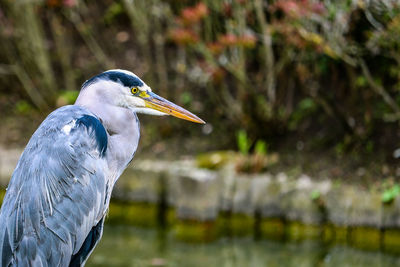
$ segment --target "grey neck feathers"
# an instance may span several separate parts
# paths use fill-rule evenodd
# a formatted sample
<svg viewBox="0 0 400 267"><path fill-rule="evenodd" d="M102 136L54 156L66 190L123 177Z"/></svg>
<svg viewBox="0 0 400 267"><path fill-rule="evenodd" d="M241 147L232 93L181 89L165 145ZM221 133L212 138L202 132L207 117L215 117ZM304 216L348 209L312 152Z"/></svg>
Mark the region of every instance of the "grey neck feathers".
<svg viewBox="0 0 400 267"><path fill-rule="evenodd" d="M92 85L81 91L75 104L86 108L98 117L107 131L108 135L107 160L109 164L109 168L117 178L123 171L131 160L137 148L140 135L140 129L139 122L135 113L131 110L127 108L118 106L112 103L114 101L107 101L110 96L100 93L96 89L91 87L96 85Z"/></svg>

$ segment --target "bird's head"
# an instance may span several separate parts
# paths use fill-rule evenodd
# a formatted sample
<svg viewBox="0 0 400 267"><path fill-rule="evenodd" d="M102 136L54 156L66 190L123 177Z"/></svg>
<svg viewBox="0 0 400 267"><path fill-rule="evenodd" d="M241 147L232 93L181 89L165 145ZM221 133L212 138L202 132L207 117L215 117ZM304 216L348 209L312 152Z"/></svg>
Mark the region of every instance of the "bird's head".
<svg viewBox="0 0 400 267"><path fill-rule="evenodd" d="M195 115L183 108L163 98L152 92L151 88L147 85L136 75L129 71L116 69L104 72L88 80L83 85L81 91L83 91L89 87L94 87L102 99L106 99L114 105L130 109L137 113L142 113L159 116L166 115L171 115L186 120L204 124L205 122Z"/></svg>

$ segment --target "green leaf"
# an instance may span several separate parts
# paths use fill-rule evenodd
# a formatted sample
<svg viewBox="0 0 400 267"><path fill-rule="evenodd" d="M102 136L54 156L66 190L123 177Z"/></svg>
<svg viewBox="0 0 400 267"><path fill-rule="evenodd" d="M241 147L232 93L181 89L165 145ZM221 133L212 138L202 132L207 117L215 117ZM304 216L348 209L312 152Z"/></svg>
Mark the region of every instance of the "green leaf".
<svg viewBox="0 0 400 267"><path fill-rule="evenodd" d="M61 91L60 95L58 96L64 98L67 102L69 104L73 104L76 100L79 94L79 91Z"/></svg>
<svg viewBox="0 0 400 267"><path fill-rule="evenodd" d="M104 20L106 24L111 24L117 16L123 13L124 11L122 4L117 2L112 4L111 4L107 10L105 11Z"/></svg>
<svg viewBox="0 0 400 267"><path fill-rule="evenodd" d="M400 193L400 185L398 184L396 184L390 188L386 190L382 193L381 199L383 203L388 203L394 200Z"/></svg>
<svg viewBox="0 0 400 267"><path fill-rule="evenodd" d="M393 200L392 194L389 190L385 190L387 191L383 192L381 199L383 203L387 203Z"/></svg>
<svg viewBox="0 0 400 267"><path fill-rule="evenodd" d="M265 155L267 154L267 150L268 146L266 142L262 140L258 140L255 145L255 146L254 150L256 154L261 155Z"/></svg>
<svg viewBox="0 0 400 267"><path fill-rule="evenodd" d="M394 196L398 196L400 193L400 185L397 184L392 187L392 192Z"/></svg>
<svg viewBox="0 0 400 267"><path fill-rule="evenodd" d="M321 197L321 193L317 190L314 190L312 191L310 196L312 200L316 200L320 198Z"/></svg>
<svg viewBox="0 0 400 267"><path fill-rule="evenodd" d="M184 92L183 94L182 92L181 99L182 103L185 105L187 105L191 103L192 101L192 96L190 92Z"/></svg>
<svg viewBox="0 0 400 267"><path fill-rule="evenodd" d="M315 103L313 99L309 98L306 98L302 100L299 103L299 108L303 110L308 110L314 108L316 104Z"/></svg>
<svg viewBox="0 0 400 267"><path fill-rule="evenodd" d="M17 102L15 108L18 113L24 114L28 113L32 110L32 106L26 101L25 100L21 100Z"/></svg>
<svg viewBox="0 0 400 267"><path fill-rule="evenodd" d="M237 143L239 151L243 154L246 155L248 154L250 148L250 144L249 140L247 136L247 134L244 130L240 130L237 135Z"/></svg>

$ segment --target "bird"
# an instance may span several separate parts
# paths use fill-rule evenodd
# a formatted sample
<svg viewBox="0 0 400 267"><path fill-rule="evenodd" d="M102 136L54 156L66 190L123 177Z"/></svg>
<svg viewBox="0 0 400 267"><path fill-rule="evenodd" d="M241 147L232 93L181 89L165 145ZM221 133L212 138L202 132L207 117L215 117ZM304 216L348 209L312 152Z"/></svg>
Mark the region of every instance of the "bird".
<svg viewBox="0 0 400 267"><path fill-rule="evenodd" d="M135 74L126 70L116 69L103 72L84 82L74 104L60 107L48 115L31 137L22 154L11 177L0 211L0 252L1 266L84 266L88 258L101 238L114 184L134 157L140 138L140 126L137 114L140 113L158 116L169 115L182 119L201 124L205 123L202 119L183 108L159 96Z"/></svg>

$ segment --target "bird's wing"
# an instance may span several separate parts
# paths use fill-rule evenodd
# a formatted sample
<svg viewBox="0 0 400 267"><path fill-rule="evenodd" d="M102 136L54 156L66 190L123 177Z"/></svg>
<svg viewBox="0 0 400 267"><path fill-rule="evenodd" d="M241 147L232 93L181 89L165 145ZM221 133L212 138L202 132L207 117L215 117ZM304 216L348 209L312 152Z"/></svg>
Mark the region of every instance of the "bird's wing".
<svg viewBox="0 0 400 267"><path fill-rule="evenodd" d="M57 110L48 116L31 138L19 161L11 179L0 213L0 252L1 266L7 266L11 264L37 266L67 266L72 256L84 261L94 247L98 240L92 240L101 237L102 221L106 208L108 187L107 180L107 162L105 158L107 146L107 134L100 121L86 110L73 106L68 106ZM88 234L95 229L94 235ZM101 228L95 228L100 223ZM85 243L86 238L91 239Z"/></svg>

